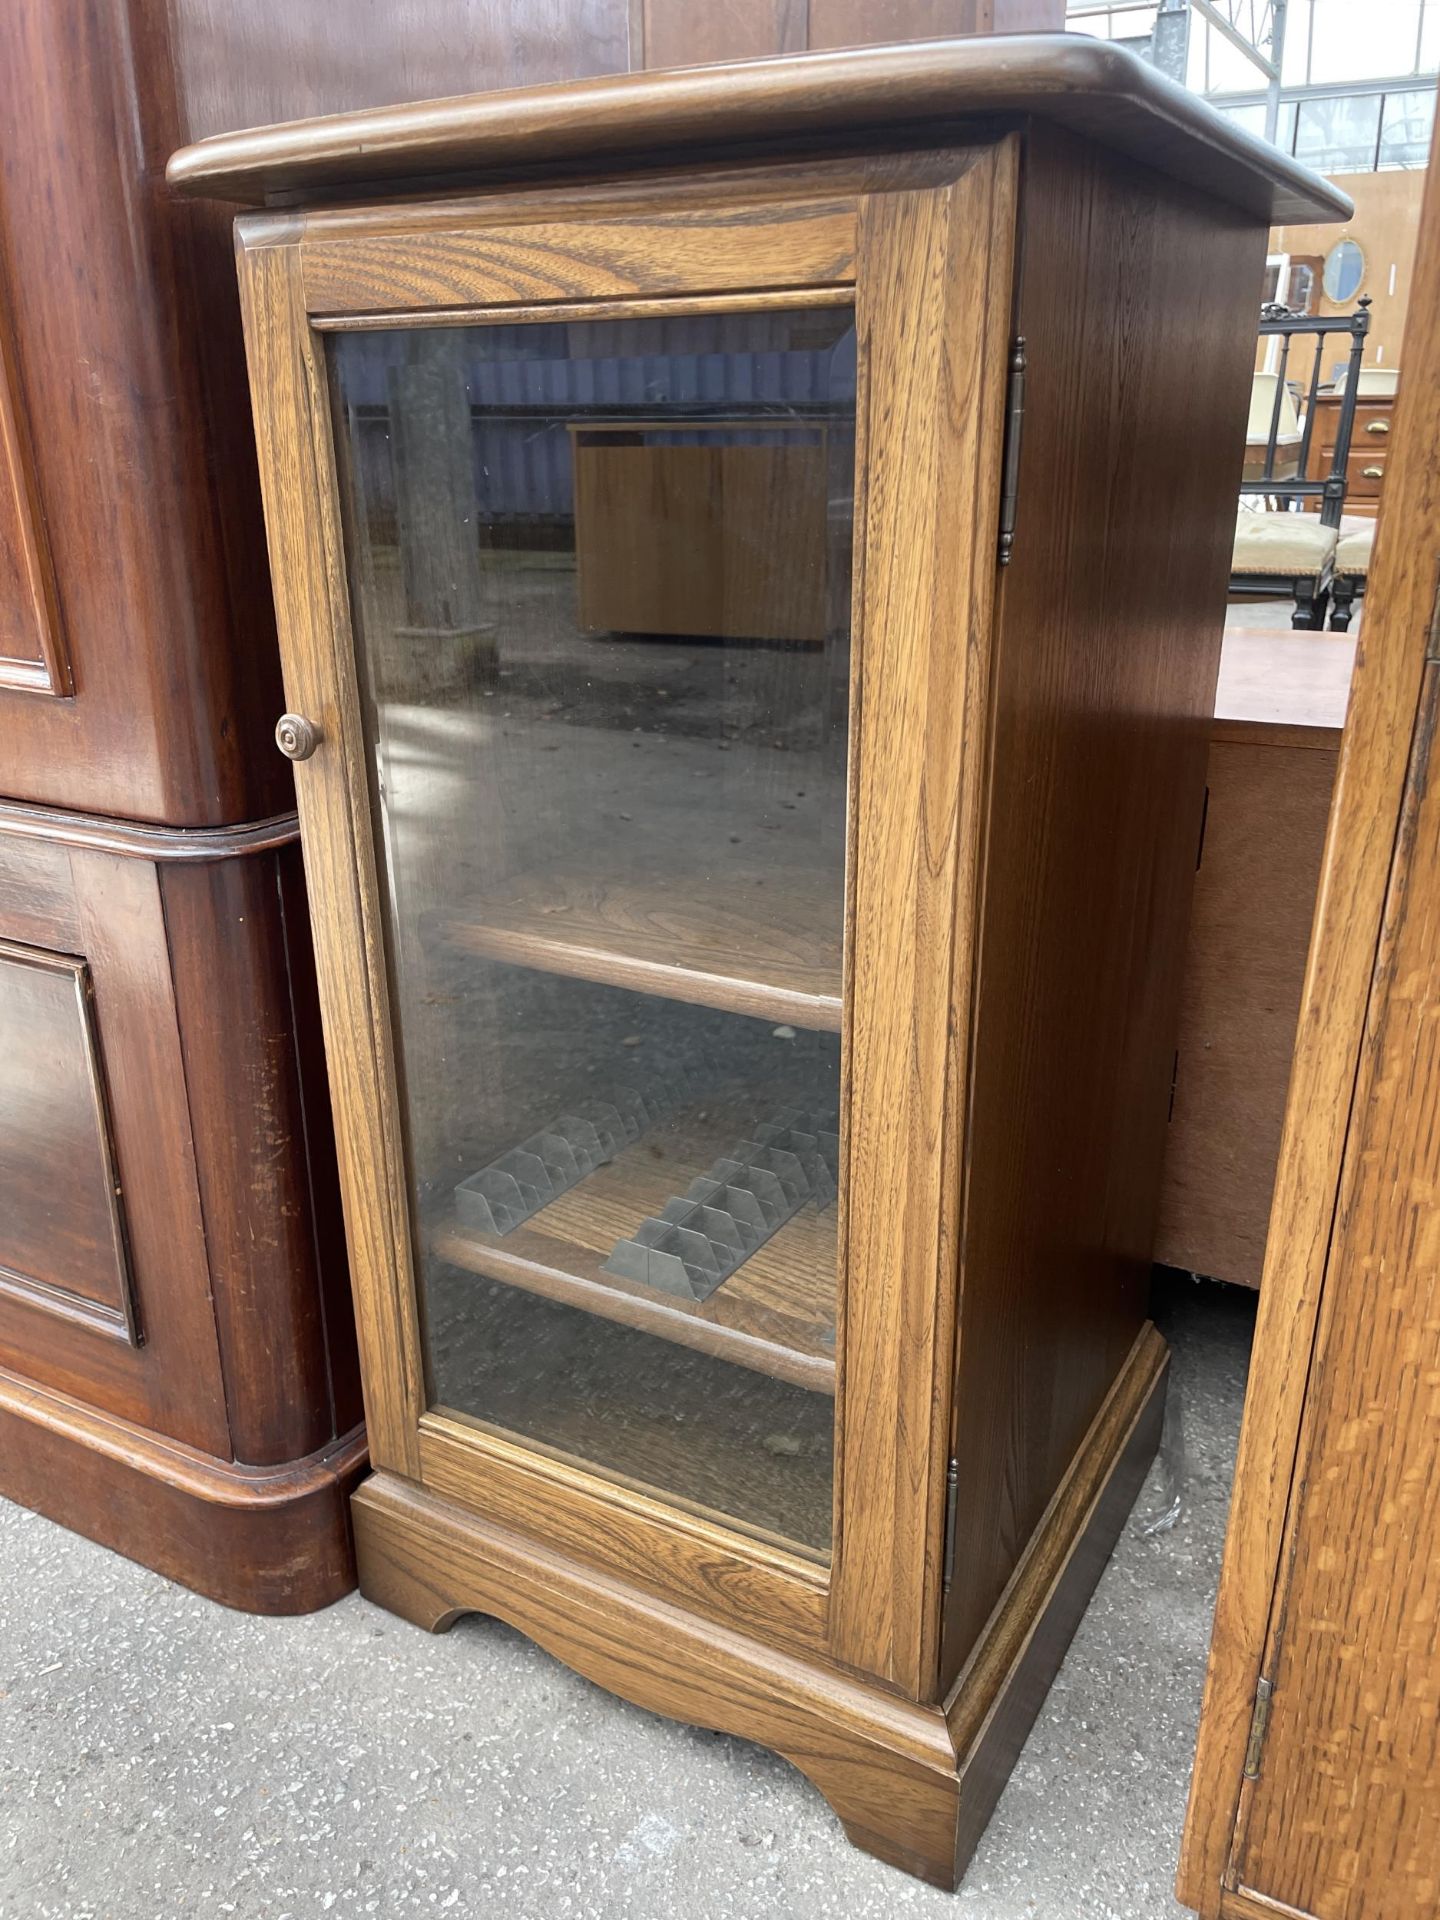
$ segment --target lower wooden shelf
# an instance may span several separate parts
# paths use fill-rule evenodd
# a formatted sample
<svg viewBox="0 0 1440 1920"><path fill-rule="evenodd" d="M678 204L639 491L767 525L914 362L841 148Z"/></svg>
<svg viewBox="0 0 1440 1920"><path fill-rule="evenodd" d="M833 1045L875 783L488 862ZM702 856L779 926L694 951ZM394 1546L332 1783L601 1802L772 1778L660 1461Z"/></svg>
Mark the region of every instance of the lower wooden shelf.
<svg viewBox="0 0 1440 1920"><path fill-rule="evenodd" d="M504 1236L476 1231L449 1215L438 1220L429 1237L433 1254L451 1264L826 1395L835 1392L834 1334L837 1208L806 1205L760 1247L704 1302L692 1303L603 1271L613 1245L705 1171L745 1125L734 1108L716 1104L656 1134L647 1135Z"/></svg>

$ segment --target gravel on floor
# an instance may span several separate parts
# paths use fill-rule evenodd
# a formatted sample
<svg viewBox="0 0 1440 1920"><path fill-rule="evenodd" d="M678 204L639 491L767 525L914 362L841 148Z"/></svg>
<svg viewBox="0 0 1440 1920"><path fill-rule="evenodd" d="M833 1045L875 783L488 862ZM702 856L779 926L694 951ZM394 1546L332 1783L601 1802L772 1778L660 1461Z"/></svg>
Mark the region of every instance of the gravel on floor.
<svg viewBox="0 0 1440 1920"><path fill-rule="evenodd" d="M966 1920L1164 1920L1183 1914L1172 1892L1253 1317L1253 1301L1235 1290L1166 1275L1157 1282L1157 1316L1176 1350L1166 1443L958 1896L932 1890L853 1850L818 1794L784 1762L748 1744L662 1721L607 1696L498 1623L469 1617L433 1639L355 1597L296 1621L260 1619L222 1609L17 1507L0 1502L0 1915L6 1920L164 1920L197 1917L504 1916L506 1920L736 1920L950 1914ZM1173 1530L1146 1535L1143 1524L1163 1512L1177 1483L1183 1510Z"/></svg>

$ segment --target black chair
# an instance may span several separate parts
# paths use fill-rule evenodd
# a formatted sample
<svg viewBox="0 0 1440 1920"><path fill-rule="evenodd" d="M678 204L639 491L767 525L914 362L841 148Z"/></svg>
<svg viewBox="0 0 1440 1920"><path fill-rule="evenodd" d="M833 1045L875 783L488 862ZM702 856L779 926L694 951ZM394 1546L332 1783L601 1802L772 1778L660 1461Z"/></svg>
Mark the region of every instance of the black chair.
<svg viewBox="0 0 1440 1920"><path fill-rule="evenodd" d="M1230 585L1232 593L1271 594L1294 599L1293 627L1311 630L1323 628L1344 504L1360 368L1370 320L1368 295L1352 314L1320 317L1294 312L1273 304L1263 307L1259 337L1281 339L1278 373L1266 439L1251 442L1240 490L1242 505L1237 521ZM1306 478L1326 348L1331 336L1348 333L1351 343L1331 465L1323 479ZM1306 386L1291 379L1292 346L1296 336L1313 336L1314 350ZM1301 408L1301 431L1297 447L1292 434L1282 435L1288 394ZM1266 503L1256 510L1244 507L1246 498Z"/></svg>

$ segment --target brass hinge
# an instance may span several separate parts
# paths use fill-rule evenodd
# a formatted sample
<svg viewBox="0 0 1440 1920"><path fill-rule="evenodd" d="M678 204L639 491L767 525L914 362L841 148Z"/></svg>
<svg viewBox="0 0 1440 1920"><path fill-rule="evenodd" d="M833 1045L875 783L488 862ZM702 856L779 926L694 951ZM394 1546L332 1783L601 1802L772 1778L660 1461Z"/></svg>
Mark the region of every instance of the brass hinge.
<svg viewBox="0 0 1440 1920"><path fill-rule="evenodd" d="M1009 564L1013 550L1017 504L1021 441L1025 407L1026 343L1024 336L1015 338L1010 356L1006 406L1006 423L999 516L998 565L1003 567Z"/></svg>
<svg viewBox="0 0 1440 1920"><path fill-rule="evenodd" d="M1204 848L1208 823L1208 813L1210 802L1210 789L1207 782L1203 791L1201 817L1196 856L1196 872L1202 867Z"/></svg>
<svg viewBox="0 0 1440 1920"><path fill-rule="evenodd" d="M954 1570L958 1497L959 1464L957 1458L953 1457L949 1460L946 1476L946 1498L943 1558L942 1590L948 1590L952 1582Z"/></svg>
<svg viewBox="0 0 1440 1920"><path fill-rule="evenodd" d="M1268 1725L1274 1682L1262 1676L1258 1681L1243 1769L1243 1778L1248 1781L1256 1780L1259 1776L1261 1753Z"/></svg>

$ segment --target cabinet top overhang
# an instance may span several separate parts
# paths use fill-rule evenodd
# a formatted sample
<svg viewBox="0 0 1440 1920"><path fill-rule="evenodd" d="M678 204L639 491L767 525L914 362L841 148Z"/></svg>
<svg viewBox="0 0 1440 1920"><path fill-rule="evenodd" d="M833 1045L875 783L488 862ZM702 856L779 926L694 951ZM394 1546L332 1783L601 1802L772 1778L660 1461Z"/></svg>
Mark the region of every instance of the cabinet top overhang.
<svg viewBox="0 0 1440 1920"><path fill-rule="evenodd" d="M780 149L790 154L925 136L947 137L958 124L1033 117L1056 123L1273 224L1346 219L1353 203L1321 177L1244 131L1127 50L1079 34L1015 35L923 42L612 76L348 113L213 136L173 154L166 175L177 191L251 205L291 205L436 187L719 159Z"/></svg>

